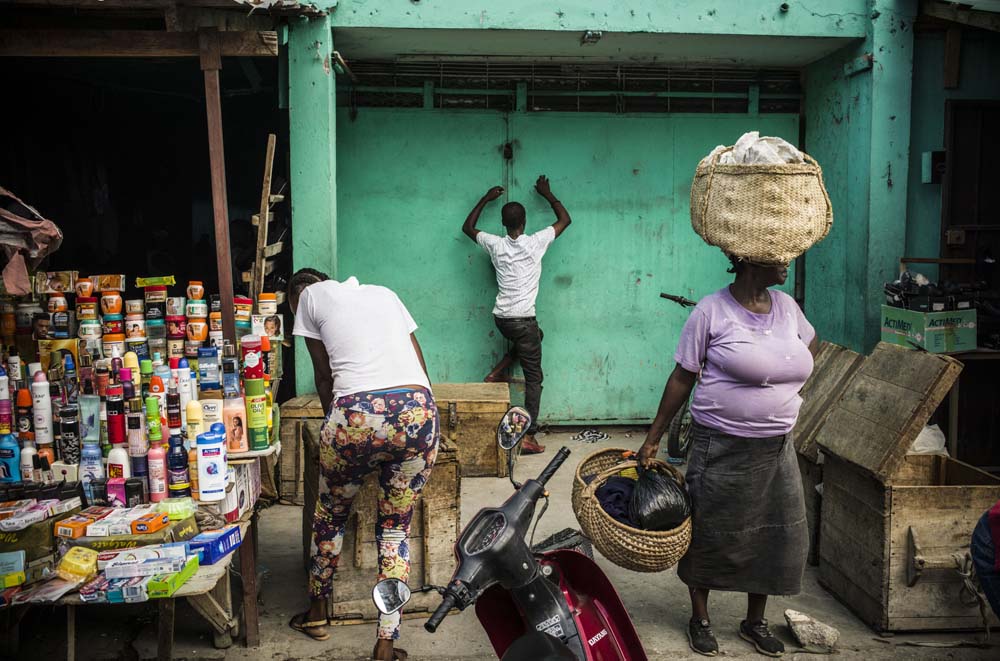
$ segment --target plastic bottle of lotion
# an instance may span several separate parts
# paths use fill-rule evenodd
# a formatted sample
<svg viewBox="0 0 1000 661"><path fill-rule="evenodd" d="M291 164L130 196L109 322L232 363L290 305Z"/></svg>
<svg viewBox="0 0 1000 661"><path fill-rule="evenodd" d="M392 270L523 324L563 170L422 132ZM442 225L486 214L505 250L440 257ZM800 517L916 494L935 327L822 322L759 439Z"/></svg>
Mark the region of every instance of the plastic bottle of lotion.
<svg viewBox="0 0 1000 661"><path fill-rule="evenodd" d="M65 397L67 403L76 403L79 392L79 387L78 376L75 363L72 354L67 354L64 359L64 370L63 385Z"/></svg>
<svg viewBox="0 0 1000 661"><path fill-rule="evenodd" d="M11 401L8 399L4 399L0 398L0 435L14 433L15 429L13 418L13 410Z"/></svg>
<svg viewBox="0 0 1000 661"><path fill-rule="evenodd" d="M149 498L150 502L159 502L168 497L167 489L167 470L166 453L161 444L153 444L150 449L147 456L149 475Z"/></svg>
<svg viewBox="0 0 1000 661"><path fill-rule="evenodd" d="M149 396L149 393L151 378L153 374L153 367L151 359L143 359L140 364L139 370L140 380L140 389L141 397L144 399Z"/></svg>
<svg viewBox="0 0 1000 661"><path fill-rule="evenodd" d="M90 482L95 479L100 479L104 478L104 469L102 453L100 448L96 440L86 439L81 452L79 475L84 488L88 503L92 501L92 494L90 486Z"/></svg>
<svg viewBox="0 0 1000 661"><path fill-rule="evenodd" d="M0 436L0 483L16 482L21 481L21 451L17 439L13 434L8 433Z"/></svg>
<svg viewBox="0 0 1000 661"><path fill-rule="evenodd" d="M21 449L20 465L22 480L27 481L33 481L34 477L33 472L33 465L34 460L37 456L37 451L32 441L27 439L23 441L23 446Z"/></svg>
<svg viewBox="0 0 1000 661"><path fill-rule="evenodd" d="M225 428L223 424L215 423L209 432L199 435L197 439L199 499L204 502L212 502L224 500L227 480L227 450Z"/></svg>
<svg viewBox="0 0 1000 661"><path fill-rule="evenodd" d="M165 384L160 376L155 374L151 377L150 384L150 396L156 398L157 402L157 409L160 419L160 424L162 429L168 429L167 419L166 421L167 394ZM147 417L148 415L148 404L147 406Z"/></svg>
<svg viewBox="0 0 1000 661"><path fill-rule="evenodd" d="M43 371L35 373L31 386L31 390L33 402L33 418L35 430L35 440L40 445L50 445L54 442L53 427L52 404L50 392L50 385Z"/></svg>
<svg viewBox="0 0 1000 661"><path fill-rule="evenodd" d="M198 467L197 460L198 456L197 445L197 436L194 436L189 439L189 449L187 453L189 474L191 493L192 497L196 500L200 500L200 477L198 471Z"/></svg>
<svg viewBox="0 0 1000 661"><path fill-rule="evenodd" d="M269 438L267 428L267 401L263 379L249 379L244 382L246 393L246 430L250 450L266 450L269 446Z"/></svg>
<svg viewBox="0 0 1000 661"><path fill-rule="evenodd" d="M10 380L5 370L0 365L0 400L6 399L7 400L11 400L10 391Z"/></svg>
<svg viewBox="0 0 1000 661"><path fill-rule="evenodd" d="M163 446L162 426L159 409L159 401L155 396L151 395L145 399L146 416L147 436L151 447ZM152 467L150 470L152 476Z"/></svg>
<svg viewBox="0 0 1000 661"><path fill-rule="evenodd" d="M29 439L34 440L33 405L31 391L25 388L17 389L16 408L16 414L17 434L21 440Z"/></svg>
<svg viewBox="0 0 1000 661"><path fill-rule="evenodd" d="M182 435L171 435L169 442L170 447L167 456L168 482L169 497L174 498L191 496L188 454L184 449Z"/></svg>
<svg viewBox="0 0 1000 661"><path fill-rule="evenodd" d="M230 453L243 453L249 451L249 442L246 424L246 409L243 397L231 396L224 400L223 417L227 435L227 445Z"/></svg>
<svg viewBox="0 0 1000 661"><path fill-rule="evenodd" d="M107 473L109 478L114 478L118 477L127 479L131 477L131 462L125 445L117 443L113 446L108 456L107 465Z"/></svg>
<svg viewBox="0 0 1000 661"><path fill-rule="evenodd" d="M192 399L192 393L191 370L187 358L181 358L178 362L177 388L180 399L180 403L182 419L182 425L187 429L187 418L188 404ZM192 442L196 442L194 437L188 437Z"/></svg>

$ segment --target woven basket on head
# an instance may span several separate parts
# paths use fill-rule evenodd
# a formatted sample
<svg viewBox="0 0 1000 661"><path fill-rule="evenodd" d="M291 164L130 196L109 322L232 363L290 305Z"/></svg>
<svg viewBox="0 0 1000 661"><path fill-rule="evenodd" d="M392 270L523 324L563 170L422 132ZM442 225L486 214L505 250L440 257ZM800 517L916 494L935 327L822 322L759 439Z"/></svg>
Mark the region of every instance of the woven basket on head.
<svg viewBox="0 0 1000 661"><path fill-rule="evenodd" d="M580 506L575 511L578 520L597 549L609 560L619 566L636 572L661 572L673 567L686 553L691 540L691 520L689 516L678 528L666 531L649 531L637 529L618 522L604 510L596 496L596 490L614 475L623 470L638 467L637 461L625 461L612 466L600 473L584 488L578 500ZM684 478L677 470L665 463L657 460L657 464L672 475L679 485L684 486Z"/></svg>
<svg viewBox="0 0 1000 661"><path fill-rule="evenodd" d="M708 244L719 247L726 253L759 264L787 264L826 236L832 224L832 207L823 182L821 167L810 157L804 154L806 162L799 164L720 164L719 159L731 146L699 164L691 187L690 208L692 227Z"/></svg>
<svg viewBox="0 0 1000 661"><path fill-rule="evenodd" d="M575 513L580 511L579 499L589 480L608 469L621 463L633 455L635 451L619 448L610 448L593 452L580 461L577 467L573 483L571 501ZM584 521L579 520L584 533L589 537L589 533L586 529Z"/></svg>

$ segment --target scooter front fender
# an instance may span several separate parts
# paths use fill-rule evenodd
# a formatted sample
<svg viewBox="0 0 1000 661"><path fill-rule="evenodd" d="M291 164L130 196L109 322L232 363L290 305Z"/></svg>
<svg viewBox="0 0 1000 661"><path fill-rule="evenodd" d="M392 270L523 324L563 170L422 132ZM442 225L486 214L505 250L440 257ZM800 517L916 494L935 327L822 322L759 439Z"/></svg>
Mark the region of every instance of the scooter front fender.
<svg viewBox="0 0 1000 661"><path fill-rule="evenodd" d="M574 618L588 661L646 661L647 657L631 619L616 590L601 568L586 555L572 550L557 550L543 554L542 565L550 564L557 568L561 574L560 585Z"/></svg>
<svg viewBox="0 0 1000 661"><path fill-rule="evenodd" d="M575 622L587 661L646 661L647 657L633 624L617 592L600 567L584 554L569 550L558 550L541 554L540 561L542 565L550 565L560 578L560 589ZM499 659L514 642L532 630L524 620L519 607L510 592L498 586L493 586L481 595L476 603L476 613Z"/></svg>

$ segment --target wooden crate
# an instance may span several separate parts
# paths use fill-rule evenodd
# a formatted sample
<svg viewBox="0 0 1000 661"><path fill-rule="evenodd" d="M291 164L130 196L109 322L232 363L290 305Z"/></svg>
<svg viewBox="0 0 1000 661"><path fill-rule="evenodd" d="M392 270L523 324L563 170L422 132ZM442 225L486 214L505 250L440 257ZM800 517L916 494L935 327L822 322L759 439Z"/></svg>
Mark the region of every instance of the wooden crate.
<svg viewBox="0 0 1000 661"><path fill-rule="evenodd" d="M982 513L1000 497L1000 479L951 458L907 454L908 449L959 374L962 365L951 358L880 344L855 373L815 439L823 454L823 493L821 521L820 574L823 584L874 629L885 631L948 630L982 627L978 606L966 606L960 598L961 581L952 564L951 554L967 552L972 532ZM917 576L915 557L924 557L929 567Z"/></svg>
<svg viewBox="0 0 1000 661"><path fill-rule="evenodd" d="M293 398L280 406L280 437L282 449L278 466L278 497L281 502L288 504L304 505L304 462L303 441L304 433L307 427L313 430L316 438L325 416L317 394Z"/></svg>
<svg viewBox="0 0 1000 661"><path fill-rule="evenodd" d="M460 504L461 480L456 451L442 444L432 473L417 502L412 520L409 542L411 565L409 584L414 588L429 584L444 585L449 582L455 567L453 548L460 531ZM377 545L375 539L377 492L376 474L367 479L355 499L347 526L333 591L328 607L332 617L341 620L372 620L378 616L370 595L378 574ZM319 428L305 427L303 435L305 464L305 503L303 509L303 563L308 568L310 554L312 521L316 503L319 478ZM440 604L440 597L436 592L414 593L403 613L432 611Z"/></svg>
<svg viewBox="0 0 1000 661"><path fill-rule="evenodd" d="M434 384L433 391L441 419L442 434L457 449L462 475L466 477L507 477L506 453L496 445L496 428L501 418L510 405L509 386L502 383L471 383L449 384Z"/></svg>
<svg viewBox="0 0 1000 661"><path fill-rule="evenodd" d="M809 563L815 566L819 563L821 504L821 496L817 487L823 482L823 469L815 441L817 433L821 429L834 405L838 401L851 377L863 360L863 356L841 346L823 341L815 359L814 370L800 392L803 401L793 434L804 492L810 541L809 554Z"/></svg>

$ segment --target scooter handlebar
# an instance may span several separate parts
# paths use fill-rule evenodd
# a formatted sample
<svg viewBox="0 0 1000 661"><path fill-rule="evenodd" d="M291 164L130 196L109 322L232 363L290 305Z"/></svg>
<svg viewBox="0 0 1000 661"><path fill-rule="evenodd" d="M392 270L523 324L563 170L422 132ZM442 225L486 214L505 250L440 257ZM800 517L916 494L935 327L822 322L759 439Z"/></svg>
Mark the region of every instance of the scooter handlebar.
<svg viewBox="0 0 1000 661"><path fill-rule="evenodd" d="M558 451L556 455L543 470L537 479L538 482L543 486L547 483L550 478L558 471L561 466L570 455L570 450L564 446Z"/></svg>
<svg viewBox="0 0 1000 661"><path fill-rule="evenodd" d="M454 606L456 602L456 598L451 592L447 592L444 596L441 603L424 625L424 628L430 633L435 633L440 624Z"/></svg>

